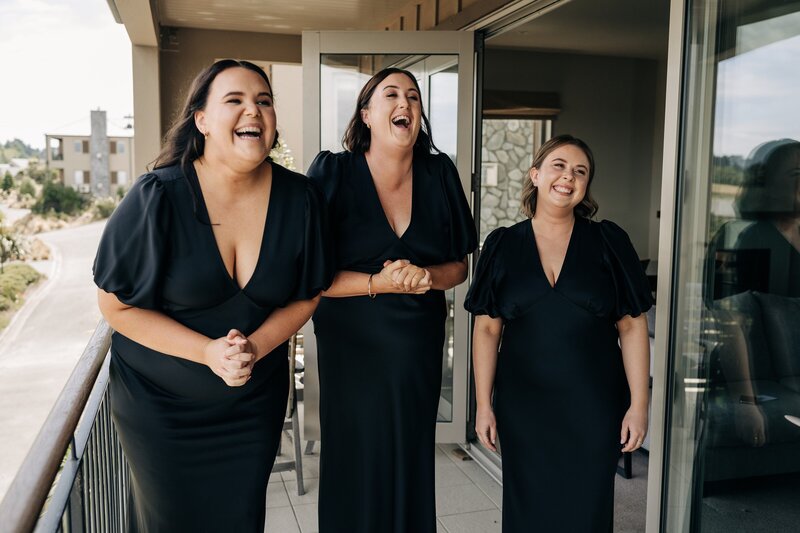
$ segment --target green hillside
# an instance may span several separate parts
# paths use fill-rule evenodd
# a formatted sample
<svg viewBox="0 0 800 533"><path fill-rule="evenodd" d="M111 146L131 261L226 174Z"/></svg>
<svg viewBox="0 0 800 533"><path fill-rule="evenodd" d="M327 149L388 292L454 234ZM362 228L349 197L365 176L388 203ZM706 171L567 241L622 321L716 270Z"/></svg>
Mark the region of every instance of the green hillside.
<svg viewBox="0 0 800 533"><path fill-rule="evenodd" d="M10 140L0 145L0 163L8 163L13 158L38 158L43 159L45 155L43 150L36 149L31 147L18 138L13 140Z"/></svg>

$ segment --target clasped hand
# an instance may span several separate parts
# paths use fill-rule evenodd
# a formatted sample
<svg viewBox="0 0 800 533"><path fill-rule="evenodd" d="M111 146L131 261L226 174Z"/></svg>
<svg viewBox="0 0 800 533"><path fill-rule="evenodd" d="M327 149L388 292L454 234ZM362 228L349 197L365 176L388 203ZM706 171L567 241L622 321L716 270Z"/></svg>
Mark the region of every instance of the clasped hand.
<svg viewBox="0 0 800 533"><path fill-rule="evenodd" d="M255 349L252 343L246 336L236 329L231 329L227 336L209 341L206 345L204 351L205 364L229 386L234 387L242 386L250 379L256 359Z"/></svg>
<svg viewBox="0 0 800 533"><path fill-rule="evenodd" d="M422 294L431 289L432 282L430 273L426 268L419 267L404 259L394 261L388 260L384 262L383 268L378 275L392 287L397 292L417 294Z"/></svg>

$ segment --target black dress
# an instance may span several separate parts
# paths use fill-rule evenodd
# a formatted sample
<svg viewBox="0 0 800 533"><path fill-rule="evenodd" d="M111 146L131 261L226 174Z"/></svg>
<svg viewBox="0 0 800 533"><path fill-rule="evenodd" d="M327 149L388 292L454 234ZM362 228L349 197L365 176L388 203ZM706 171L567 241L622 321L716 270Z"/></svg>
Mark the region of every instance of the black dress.
<svg viewBox="0 0 800 533"><path fill-rule="evenodd" d="M265 517L266 486L279 441L288 393L287 343L282 344L255 365L250 381L240 387L229 387L206 366L152 350L118 333L113 333L110 390L113 419L132 472L132 504L129 531L158 532L263 532ZM95 284L130 306L160 311L191 329L212 338L224 337L232 327L249 336L276 309L296 300L313 298L330 283L333 273L324 232L324 201L316 187L303 177L274 164L272 186L258 263L250 281L241 289L227 271L219 252L193 167L185 174L176 166L149 172L137 181L108 221L94 262Z"/></svg>
<svg viewBox="0 0 800 533"><path fill-rule="evenodd" d="M648 282L626 233L614 224L577 218L560 274L553 288L543 272L530 220L495 230L487 237L465 305L470 312L502 318L504 325L494 388L494 403L503 467L503 533L552 532L609 532L613 525L614 473L620 453L620 424L629 405L629 392L615 326L616 321L626 315L638 316L653 304Z"/></svg>
<svg viewBox="0 0 800 533"><path fill-rule="evenodd" d="M320 533L423 533L436 531L434 480L434 445L447 309L444 291L432 290L422 295L384 294L374 297L323 298L313 318L318 345L322 453L320 468L319 523ZM475 227L456 169L446 155L415 156L413 166L412 212L410 226L400 238L395 234L384 215L364 154L321 152L307 172L310 178L320 184L328 201L335 246L336 269L370 273L379 273L385 260L407 259L421 267L460 260L477 246Z"/></svg>
<svg viewBox="0 0 800 533"><path fill-rule="evenodd" d="M785 237L770 220L762 220L754 223L743 230L736 242L735 249L741 251L746 250L756 252L748 259L743 259L737 262L738 274L738 291L752 290L789 297L800 297L800 252Z"/></svg>

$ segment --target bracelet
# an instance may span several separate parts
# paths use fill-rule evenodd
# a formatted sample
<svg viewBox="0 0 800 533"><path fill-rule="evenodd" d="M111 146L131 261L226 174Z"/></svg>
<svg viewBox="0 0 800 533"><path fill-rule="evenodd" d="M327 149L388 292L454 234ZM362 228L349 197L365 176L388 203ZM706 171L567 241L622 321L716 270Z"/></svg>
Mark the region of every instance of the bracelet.
<svg viewBox="0 0 800 533"><path fill-rule="evenodd" d="M370 274L368 280L368 296L372 299L376 298L376 294L372 292L372 279L374 274Z"/></svg>

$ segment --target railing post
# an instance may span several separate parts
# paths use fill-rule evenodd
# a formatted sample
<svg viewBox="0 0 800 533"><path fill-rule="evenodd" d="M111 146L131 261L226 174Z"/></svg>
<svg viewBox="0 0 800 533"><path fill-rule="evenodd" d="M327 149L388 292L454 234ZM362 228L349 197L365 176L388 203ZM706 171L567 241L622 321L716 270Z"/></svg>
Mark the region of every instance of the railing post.
<svg viewBox="0 0 800 533"><path fill-rule="evenodd" d="M70 494L68 504L66 508L67 514L67 525L69 533L85 533L85 520L83 502L83 488L84 480L82 467L78 467L75 479ZM76 442L74 436L70 446L71 454L70 460L79 461L76 452Z"/></svg>

